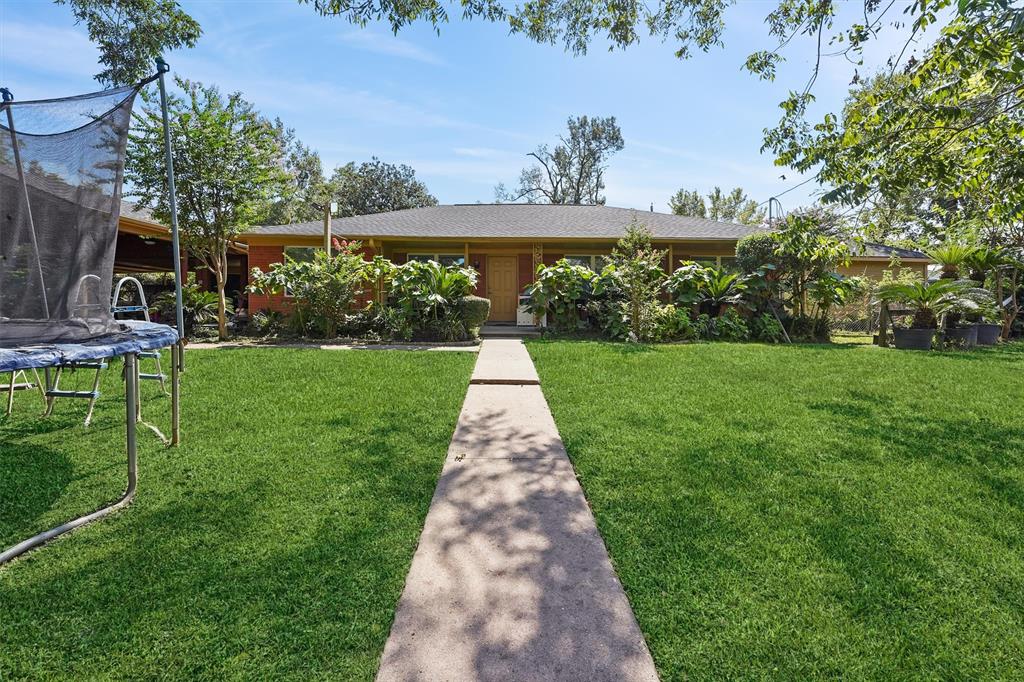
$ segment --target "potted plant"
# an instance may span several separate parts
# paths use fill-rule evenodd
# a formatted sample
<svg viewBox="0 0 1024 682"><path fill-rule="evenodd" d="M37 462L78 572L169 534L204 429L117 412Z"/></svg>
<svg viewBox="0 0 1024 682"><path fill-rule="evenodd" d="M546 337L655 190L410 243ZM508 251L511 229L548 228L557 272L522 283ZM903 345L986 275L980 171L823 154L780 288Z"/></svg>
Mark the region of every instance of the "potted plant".
<svg viewBox="0 0 1024 682"><path fill-rule="evenodd" d="M986 289L974 286L972 280L961 280L962 289L952 302L945 316L945 342L970 348L979 343L980 322L984 319L991 320L997 318L999 314L993 294ZM986 328L986 341L991 337L991 331ZM996 337L1001 329L997 324ZM992 345L993 339L984 345Z"/></svg>
<svg viewBox="0 0 1024 682"><path fill-rule="evenodd" d="M997 303L991 293L986 290L979 290L984 293L973 298L979 307L968 315L977 331L976 344L984 346L991 346L996 344L1002 332L1002 316Z"/></svg>
<svg viewBox="0 0 1024 682"><path fill-rule="evenodd" d="M973 305L963 294L966 288L960 280L941 279L931 284L916 281L910 282L895 281L882 283L877 290L877 301L885 304L900 303L915 311L909 328L893 327L895 347L903 349L930 350L941 317L952 310L962 309Z"/></svg>

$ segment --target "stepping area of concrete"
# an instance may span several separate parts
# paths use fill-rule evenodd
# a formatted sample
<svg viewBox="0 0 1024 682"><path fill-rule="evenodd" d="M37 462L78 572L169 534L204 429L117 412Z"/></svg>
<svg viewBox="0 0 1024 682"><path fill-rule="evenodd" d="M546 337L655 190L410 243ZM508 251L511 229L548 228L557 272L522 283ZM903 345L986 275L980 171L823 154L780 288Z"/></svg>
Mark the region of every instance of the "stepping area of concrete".
<svg viewBox="0 0 1024 682"><path fill-rule="evenodd" d="M485 339L482 343L471 380L471 384L539 385L539 378L535 368L521 340L517 339Z"/></svg>
<svg viewBox="0 0 1024 682"><path fill-rule="evenodd" d="M426 680L657 680L653 662L599 533L536 378L535 369L520 341L484 340L475 372L488 383L470 385L376 677L380 682ZM525 377L535 383L518 383Z"/></svg>

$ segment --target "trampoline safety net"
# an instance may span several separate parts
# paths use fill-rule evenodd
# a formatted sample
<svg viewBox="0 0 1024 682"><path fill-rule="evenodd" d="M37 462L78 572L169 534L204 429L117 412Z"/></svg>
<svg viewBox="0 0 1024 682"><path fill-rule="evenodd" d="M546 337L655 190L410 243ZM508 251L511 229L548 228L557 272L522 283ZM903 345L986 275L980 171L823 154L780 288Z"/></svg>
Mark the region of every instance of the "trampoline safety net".
<svg viewBox="0 0 1024 682"><path fill-rule="evenodd" d="M127 135L137 87L129 87L71 98L7 103L0 105L0 347L81 341L120 330L110 311L110 299Z"/></svg>

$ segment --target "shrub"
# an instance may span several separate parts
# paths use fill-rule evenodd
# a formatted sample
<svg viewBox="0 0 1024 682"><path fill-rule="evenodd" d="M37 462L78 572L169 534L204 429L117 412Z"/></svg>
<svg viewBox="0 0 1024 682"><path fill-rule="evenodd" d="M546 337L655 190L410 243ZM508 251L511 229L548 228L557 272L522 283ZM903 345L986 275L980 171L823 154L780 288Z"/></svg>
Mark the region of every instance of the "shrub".
<svg viewBox="0 0 1024 682"><path fill-rule="evenodd" d="M202 325L215 323L218 318L218 296L216 292L203 290L197 283L187 283L182 286L182 305L184 332L186 337L193 337ZM154 301L151 310L159 315L159 319L166 321L173 326L176 318L176 295L174 289L160 293ZM233 305L229 299L226 303L225 315L229 316L233 314Z"/></svg>
<svg viewBox="0 0 1024 682"><path fill-rule="evenodd" d="M576 330L579 326L579 307L581 302L590 291L589 283L595 278L595 273L587 267L572 263L564 258L549 266L538 266L535 281L525 289L531 297L530 310L538 315L550 314L549 323L555 328L565 330Z"/></svg>
<svg viewBox="0 0 1024 682"><path fill-rule="evenodd" d="M445 317L458 315L456 308L460 299L470 294L475 287L478 275L474 269L455 266L445 266L433 261L418 261L414 260L395 268L391 277L392 294L397 304L405 310L408 316L416 325L424 326L428 320L438 320Z"/></svg>
<svg viewBox="0 0 1024 682"><path fill-rule="evenodd" d="M694 326L700 337L710 340L733 341L744 341L750 339L750 331L746 322L735 309L730 309L718 317L712 317L706 314L699 315Z"/></svg>
<svg viewBox="0 0 1024 682"><path fill-rule="evenodd" d="M485 298L471 295L461 298L458 303L458 312L467 329L471 334L475 335L486 321L490 312L490 300Z"/></svg>
<svg viewBox="0 0 1024 682"><path fill-rule="evenodd" d="M736 247L736 265L745 273L753 273L766 265L776 265L778 260L776 253L778 242L774 232L764 232L749 235L739 240Z"/></svg>
<svg viewBox="0 0 1024 682"><path fill-rule="evenodd" d="M784 339L784 328L780 321L773 315L769 313L763 313L752 318L749 323L750 334L753 339L770 343L778 343Z"/></svg>
<svg viewBox="0 0 1024 682"><path fill-rule="evenodd" d="M750 332L745 320L740 315L735 309L729 309L722 315L714 320L718 339L725 341L744 341L750 339Z"/></svg>
<svg viewBox="0 0 1024 682"><path fill-rule="evenodd" d="M678 340L688 340L697 338L697 329L686 309L669 304L657 307L654 316L654 329L651 340L663 341Z"/></svg>
<svg viewBox="0 0 1024 682"><path fill-rule="evenodd" d="M276 334L284 327L285 321L285 317L280 311L266 310L259 310L250 317L249 323L249 327L252 332L262 336L266 336Z"/></svg>
<svg viewBox="0 0 1024 682"><path fill-rule="evenodd" d="M319 250L315 252L311 261L297 261L287 256L284 263L275 263L267 274L255 267L252 272L250 291L260 294L290 292L295 301L296 325L303 330L314 329L329 338L336 336L338 327L344 323L355 302L357 295L363 292L371 275L369 264L358 252L361 244L357 242L342 243L335 240L334 245L337 250L330 253Z"/></svg>
<svg viewBox="0 0 1024 682"><path fill-rule="evenodd" d="M621 300L629 307L623 318L628 322L629 330L628 339L635 341L650 340L655 328L654 320L658 310L657 296L666 277L661 265L666 252L653 249L651 232L641 223L634 220L627 228L624 236L617 244L607 259L608 263L594 283L593 292L596 296L602 294L613 300ZM622 315L612 307L611 311L617 315Z"/></svg>
<svg viewBox="0 0 1024 682"><path fill-rule="evenodd" d="M368 331L371 336L383 341L398 340L407 341L412 339L414 332L413 326L404 309L399 307L375 304L370 310L368 316Z"/></svg>

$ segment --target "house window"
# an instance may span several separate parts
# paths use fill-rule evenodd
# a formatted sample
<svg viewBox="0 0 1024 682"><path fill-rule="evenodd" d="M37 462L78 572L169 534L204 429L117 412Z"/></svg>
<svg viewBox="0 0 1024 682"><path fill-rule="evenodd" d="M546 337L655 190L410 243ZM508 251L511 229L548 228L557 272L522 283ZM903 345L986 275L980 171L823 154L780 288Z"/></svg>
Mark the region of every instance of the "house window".
<svg viewBox="0 0 1024 682"><path fill-rule="evenodd" d="M418 261L425 262L433 260L447 267L457 266L461 266L465 265L465 259L464 255L456 254L432 253L409 253L407 259L409 261Z"/></svg>
<svg viewBox="0 0 1024 682"><path fill-rule="evenodd" d="M590 269L595 272L599 272L602 265L603 256L593 255L565 255L564 259L575 265L579 265Z"/></svg>
<svg viewBox="0 0 1024 682"><path fill-rule="evenodd" d="M694 262L704 267L719 267L719 259L717 256L695 255L677 255L677 262L681 263L689 261Z"/></svg>
<svg viewBox="0 0 1024 682"><path fill-rule="evenodd" d="M293 260L300 262L309 262L313 261L315 252L319 249L316 247L308 247L286 246L284 249L284 255Z"/></svg>
<svg viewBox="0 0 1024 682"><path fill-rule="evenodd" d="M288 258L297 262L313 262L315 251L320 250L316 247L308 247L286 246L284 249L284 255ZM289 288L285 288L283 295L288 298L292 297L293 293Z"/></svg>
<svg viewBox="0 0 1024 682"><path fill-rule="evenodd" d="M737 264L737 260L735 257L723 256L719 258L720 267L724 270L731 272L735 272L739 270L739 266Z"/></svg>

